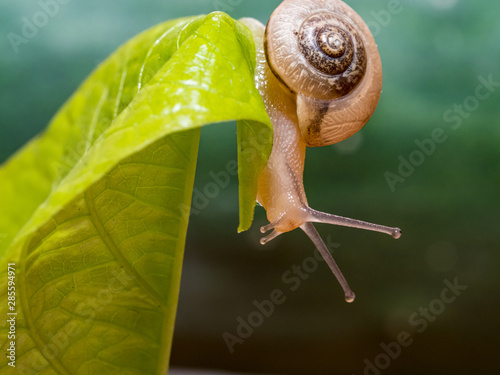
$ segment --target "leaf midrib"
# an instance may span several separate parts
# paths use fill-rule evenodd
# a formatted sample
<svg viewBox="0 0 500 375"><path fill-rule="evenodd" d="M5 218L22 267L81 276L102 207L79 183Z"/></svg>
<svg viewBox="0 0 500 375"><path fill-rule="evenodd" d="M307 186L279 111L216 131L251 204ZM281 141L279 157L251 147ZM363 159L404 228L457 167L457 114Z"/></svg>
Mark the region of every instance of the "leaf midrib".
<svg viewBox="0 0 500 375"><path fill-rule="evenodd" d="M19 288L20 288L19 298L21 302L21 307L23 312L25 313L27 330L29 335L33 341L35 345L39 350L42 357L61 375L69 375L72 373L65 368L63 364L58 360L56 355L52 358L48 358L43 352L42 348L46 346L38 333L34 323L33 318L31 311L28 307L27 295L27 291L26 287L27 283L24 276L26 275L25 262L21 262L21 273L23 280L20 284ZM23 246L22 253L26 253L30 241L26 241ZM21 256L21 261L23 258Z"/></svg>
<svg viewBox="0 0 500 375"><path fill-rule="evenodd" d="M164 309L164 302L158 294L131 265L129 261L125 258L114 241L105 229L99 217L94 203L87 190L84 194L84 199L89 209L89 216L96 230L106 246L115 257L118 263L122 264L127 271L132 275L139 285L141 287L147 292L157 305Z"/></svg>

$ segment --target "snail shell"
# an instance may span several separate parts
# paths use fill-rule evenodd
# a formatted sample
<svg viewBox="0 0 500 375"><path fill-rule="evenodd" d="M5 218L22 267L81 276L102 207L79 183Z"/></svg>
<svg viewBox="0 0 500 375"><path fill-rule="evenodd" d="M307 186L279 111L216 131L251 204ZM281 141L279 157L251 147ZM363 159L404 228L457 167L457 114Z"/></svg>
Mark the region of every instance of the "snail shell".
<svg viewBox="0 0 500 375"><path fill-rule="evenodd" d="M369 119L375 110L380 96L382 85L382 73L380 57L374 40L366 24L349 6L338 0L284 0L273 13L267 26L265 34L265 50L268 63L273 73L290 91L292 95L296 95L297 113L301 135L307 145L312 147L328 145L342 141L360 130Z"/></svg>

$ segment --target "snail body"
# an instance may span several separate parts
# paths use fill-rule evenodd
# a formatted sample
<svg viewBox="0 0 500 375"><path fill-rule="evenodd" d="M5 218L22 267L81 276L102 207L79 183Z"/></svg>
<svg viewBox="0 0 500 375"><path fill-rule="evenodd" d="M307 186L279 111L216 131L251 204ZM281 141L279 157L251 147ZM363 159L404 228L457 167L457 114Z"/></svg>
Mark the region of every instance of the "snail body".
<svg viewBox="0 0 500 375"><path fill-rule="evenodd" d="M366 24L349 6L338 0L284 0L271 16L266 28L256 20L248 19L242 20L254 31L254 35L262 35L263 50L257 53L256 84L261 94L274 129L273 148L267 164L259 177L257 201L265 208L269 224L260 229L263 233L273 229L272 233L261 240L262 245L281 234L300 227L311 239L321 253L343 287L347 301L352 302L355 297L338 267L312 223L317 222L349 226L386 233L398 239L401 230L312 210L308 205L303 185L303 177L306 148L329 145L339 142L354 134L364 126L375 110L380 96L382 85L382 71L380 57L374 40Z"/></svg>

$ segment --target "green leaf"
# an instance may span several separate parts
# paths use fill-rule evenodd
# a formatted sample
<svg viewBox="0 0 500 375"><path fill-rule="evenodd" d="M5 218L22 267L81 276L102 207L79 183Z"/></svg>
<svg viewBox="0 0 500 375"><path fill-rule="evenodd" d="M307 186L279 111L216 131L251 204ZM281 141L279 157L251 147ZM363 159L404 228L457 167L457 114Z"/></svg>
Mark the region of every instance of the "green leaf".
<svg viewBox="0 0 500 375"><path fill-rule="evenodd" d="M240 224L238 230L239 232L247 230L251 227L254 214L255 202L255 198L257 194L257 186L256 182L261 172L266 165L272 148L273 136L272 126L268 123L250 120L238 120L239 182L240 206ZM264 66L266 57L263 49L264 33L264 28L260 22L250 18L244 18L239 21L248 27L253 36L256 48L256 55L255 59L259 64L259 68ZM262 72L257 71L256 74L262 74Z"/></svg>
<svg viewBox="0 0 500 375"><path fill-rule="evenodd" d="M252 217L258 176L263 162L253 163L247 156L253 126L270 129L270 122L259 94L254 85L255 48L249 29L222 13L175 20L156 26L127 42L94 71L55 116L45 133L28 144L0 169L0 315L7 317L8 263L15 263L16 311L15 339L8 338L9 325L5 318L0 321L0 347L4 354L14 340L16 347L16 369L8 366L9 358L0 356L0 373L75 374L159 374L167 371L180 283L180 278L201 126L235 119L247 121L239 128L239 151L240 195L243 227L248 227ZM266 161L271 147L268 143L254 154Z"/></svg>
<svg viewBox="0 0 500 375"><path fill-rule="evenodd" d="M249 229L252 223L253 219L257 193L257 181L261 171L263 170L267 162L272 144L273 133L267 124L256 121L248 120L239 120L237 123L238 154L239 186L240 210L239 215L240 223L237 231L241 232Z"/></svg>

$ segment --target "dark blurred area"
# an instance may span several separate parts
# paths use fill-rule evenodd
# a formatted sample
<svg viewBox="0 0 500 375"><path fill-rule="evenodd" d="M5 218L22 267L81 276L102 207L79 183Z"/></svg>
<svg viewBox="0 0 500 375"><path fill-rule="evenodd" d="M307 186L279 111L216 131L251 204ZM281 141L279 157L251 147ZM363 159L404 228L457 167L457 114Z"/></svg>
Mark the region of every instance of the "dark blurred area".
<svg viewBox="0 0 500 375"><path fill-rule="evenodd" d="M362 131L338 145L307 150L304 186L313 209L402 228L403 236L398 241L382 234L325 225L316 225L358 298L351 304L345 303L341 289L326 265L313 258L314 244L299 230L284 235L261 247L259 227L267 223L263 209L258 207L252 229L238 235L238 187L236 177L191 218L188 235L172 358L172 366L273 374L452 374L499 373L500 260L498 228L500 172L500 122L499 118L500 80L500 2L454 0L388 1L347 1L366 20L377 41L384 68L384 88L377 112ZM265 23L280 1L261 0L107 1L65 2L27 42L13 46L9 33L22 34L23 16L30 20L43 9L37 1L2 1L0 16L0 159L1 163L46 126L54 113L96 66L124 42L146 28L168 19L223 10L235 18L254 17ZM199 195L230 160L236 160L236 126L230 122L203 129L195 188Z"/></svg>

